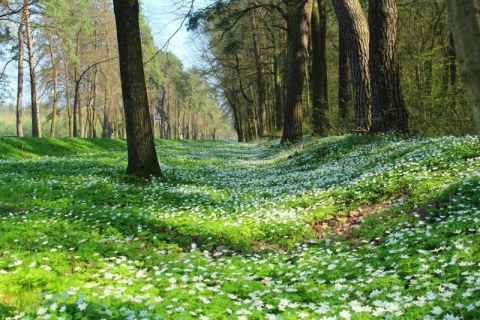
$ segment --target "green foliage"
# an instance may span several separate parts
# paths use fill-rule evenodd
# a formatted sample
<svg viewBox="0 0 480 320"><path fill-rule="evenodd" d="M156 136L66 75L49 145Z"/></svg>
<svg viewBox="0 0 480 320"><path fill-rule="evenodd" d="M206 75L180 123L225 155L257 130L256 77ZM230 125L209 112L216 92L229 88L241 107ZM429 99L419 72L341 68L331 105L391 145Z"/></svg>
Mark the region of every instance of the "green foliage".
<svg viewBox="0 0 480 320"><path fill-rule="evenodd" d="M169 319L320 319L330 317L358 319L390 318L473 319L479 316L479 265L480 149L474 137L425 139L391 134L387 135L357 135L319 139L306 136L303 142L286 147L271 143L243 144L220 141L201 142L166 140L156 141L167 179L131 180L123 174L126 159L125 142L121 140L39 139L0 138L0 249L0 317L88 319L164 318ZM329 230L318 230L322 224L328 224ZM25 153L18 152L23 143Z"/></svg>

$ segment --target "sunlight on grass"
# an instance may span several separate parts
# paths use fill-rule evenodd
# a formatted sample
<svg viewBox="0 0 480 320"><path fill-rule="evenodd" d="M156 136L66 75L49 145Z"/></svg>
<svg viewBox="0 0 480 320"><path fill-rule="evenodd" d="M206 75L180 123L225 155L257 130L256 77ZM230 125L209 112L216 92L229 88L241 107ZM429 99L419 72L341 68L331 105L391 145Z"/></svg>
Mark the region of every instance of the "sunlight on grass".
<svg viewBox="0 0 480 320"><path fill-rule="evenodd" d="M480 149L474 137L415 138L393 135L335 137L323 139L306 138L304 143L284 148L275 143L245 144L217 141L156 141L162 168L168 179L137 180L125 177L126 155L124 141L41 139L28 141L12 138L0 139L3 160L0 160L0 319L394 319L474 319L480 316ZM28 158L18 150L23 141L28 147Z"/></svg>

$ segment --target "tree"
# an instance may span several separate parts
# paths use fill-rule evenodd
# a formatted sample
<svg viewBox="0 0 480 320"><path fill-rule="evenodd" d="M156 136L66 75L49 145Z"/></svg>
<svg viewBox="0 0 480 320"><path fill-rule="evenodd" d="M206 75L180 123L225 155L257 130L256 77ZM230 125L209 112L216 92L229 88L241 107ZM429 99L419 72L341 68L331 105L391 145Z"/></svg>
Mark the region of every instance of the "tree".
<svg viewBox="0 0 480 320"><path fill-rule="evenodd" d="M42 135L40 121L40 115L38 102L37 95L37 82L35 70L35 61L34 52L33 35L31 30L30 17L30 13L28 7L28 0L24 0L23 19L25 26L27 41L29 69L30 80L31 102L32 126L32 137L41 137Z"/></svg>
<svg viewBox="0 0 480 320"><path fill-rule="evenodd" d="M369 0L369 13L368 18L370 30L369 63L372 93L372 125L370 129L371 132L381 132L396 131L405 133L408 132L408 114L402 94L400 80L400 70L397 57L397 20L398 14L396 0Z"/></svg>
<svg viewBox="0 0 480 320"><path fill-rule="evenodd" d="M120 74L121 79L126 125L128 159L127 174L143 177L156 176L162 176L155 149L153 132L151 124L143 65L139 20L139 5L138 0L113 0L119 53Z"/></svg>
<svg viewBox="0 0 480 320"><path fill-rule="evenodd" d="M473 117L477 130L478 138L480 143L480 50L480 4L478 0L466 0L462 1L452 0L447 0L447 4L454 41L461 67L461 71L466 88L472 105Z"/></svg>
<svg viewBox="0 0 480 320"><path fill-rule="evenodd" d="M23 127L22 123L23 107L23 95L24 73L24 43L23 30L25 25L24 20L24 16L23 12L20 16L20 20L18 30L18 64L17 93L16 116L16 131L18 137L23 137Z"/></svg>
<svg viewBox="0 0 480 320"><path fill-rule="evenodd" d="M329 107L328 98L327 69L326 42L326 0L313 0L312 21L312 73L311 78L313 113L313 135L326 136L329 123L327 115Z"/></svg>
<svg viewBox="0 0 480 320"><path fill-rule="evenodd" d="M267 105L266 88L265 84L263 63L262 58L260 52L260 33L258 29L256 19L255 12L253 9L250 14L253 36L253 45L255 61L256 73L257 95L257 103L258 125L258 134L260 137L266 134L268 130L267 119Z"/></svg>
<svg viewBox="0 0 480 320"><path fill-rule="evenodd" d="M302 140L303 104L302 100L305 83L306 67L306 63L309 55L308 50L309 45L310 25L313 0L291 0L287 2L288 18L288 34L287 38L288 44L288 56L286 78L286 82L287 92L286 92L284 128L281 143L294 142Z"/></svg>
<svg viewBox="0 0 480 320"><path fill-rule="evenodd" d="M355 123L356 130L364 132L368 132L371 125L371 108L370 103L371 97L369 65L369 31L366 17L358 0L332 0L336 15L339 22L340 32L345 35L345 41L351 68L352 76L354 101Z"/></svg>

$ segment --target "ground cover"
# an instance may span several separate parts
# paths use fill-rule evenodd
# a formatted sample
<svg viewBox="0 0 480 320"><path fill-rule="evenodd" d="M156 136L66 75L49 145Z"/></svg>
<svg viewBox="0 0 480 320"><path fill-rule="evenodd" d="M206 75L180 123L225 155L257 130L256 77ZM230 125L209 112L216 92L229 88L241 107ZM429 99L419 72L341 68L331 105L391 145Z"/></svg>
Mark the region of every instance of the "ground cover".
<svg viewBox="0 0 480 320"><path fill-rule="evenodd" d="M227 142L156 141L166 179L137 180L125 176L126 158L124 141L97 143L97 150L79 149L75 143L96 143L65 140L61 154L41 153L18 157L22 140L11 138L8 149L0 138L0 253L0 318L63 319L266 319L480 319L480 148L473 137L416 138L394 135L306 138L302 144L280 147L277 142L246 144Z"/></svg>

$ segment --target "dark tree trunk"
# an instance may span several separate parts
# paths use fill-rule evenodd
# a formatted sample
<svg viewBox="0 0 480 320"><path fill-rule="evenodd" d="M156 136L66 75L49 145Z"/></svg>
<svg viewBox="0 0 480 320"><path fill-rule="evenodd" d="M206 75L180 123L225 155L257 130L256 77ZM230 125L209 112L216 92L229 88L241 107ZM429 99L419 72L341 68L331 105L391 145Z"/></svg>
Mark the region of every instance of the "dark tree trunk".
<svg viewBox="0 0 480 320"><path fill-rule="evenodd" d="M312 85L313 123L313 134L319 136L326 136L329 124L327 115L329 107L328 98L327 73L326 44L326 12L325 8L326 0L314 0L312 14L312 73L311 77Z"/></svg>
<svg viewBox="0 0 480 320"><path fill-rule="evenodd" d="M461 68L461 72L470 101L472 108L474 122L477 128L478 139L480 143L480 49L480 14L480 4L478 0L447 0L447 7L455 45Z"/></svg>
<svg viewBox="0 0 480 320"><path fill-rule="evenodd" d="M283 135L281 141L283 143L301 141L302 137L303 107L302 99L305 85L306 67L306 63L308 55L310 24L313 0L293 0L288 2L288 57L286 79L286 96L285 115Z"/></svg>
<svg viewBox="0 0 480 320"><path fill-rule="evenodd" d="M368 65L369 61L369 38L368 23L362 8L358 0L332 0L333 5L339 22L340 33L344 33L352 74L354 100L355 122L356 130L363 132L369 131L371 124L371 109L370 104L371 94L369 69Z"/></svg>
<svg viewBox="0 0 480 320"><path fill-rule="evenodd" d="M400 80L400 71L396 52L397 46L397 21L398 13L396 0L369 0L370 53L370 71L372 91L372 125L370 129L371 132L381 132L396 131L406 133L408 130L408 114L402 94Z"/></svg>
<svg viewBox="0 0 480 320"><path fill-rule="evenodd" d="M113 132L111 115L110 104L110 84L108 79L105 79L104 98L104 110L103 125L102 138L112 138L112 134Z"/></svg>
<svg viewBox="0 0 480 320"><path fill-rule="evenodd" d="M346 47L346 43L345 36L341 31L339 34L339 61L338 59L339 67L338 101L339 111L339 117L344 123L348 123L352 120L353 108L352 102L353 98L352 91L352 82L351 75L350 64Z"/></svg>
<svg viewBox="0 0 480 320"><path fill-rule="evenodd" d="M126 126L128 158L127 174L144 177L155 176L161 176L162 174L157 157L154 142L154 138L151 125L145 79L144 74L140 33L139 24L139 4L137 0L113 0L116 23L121 77Z"/></svg>

